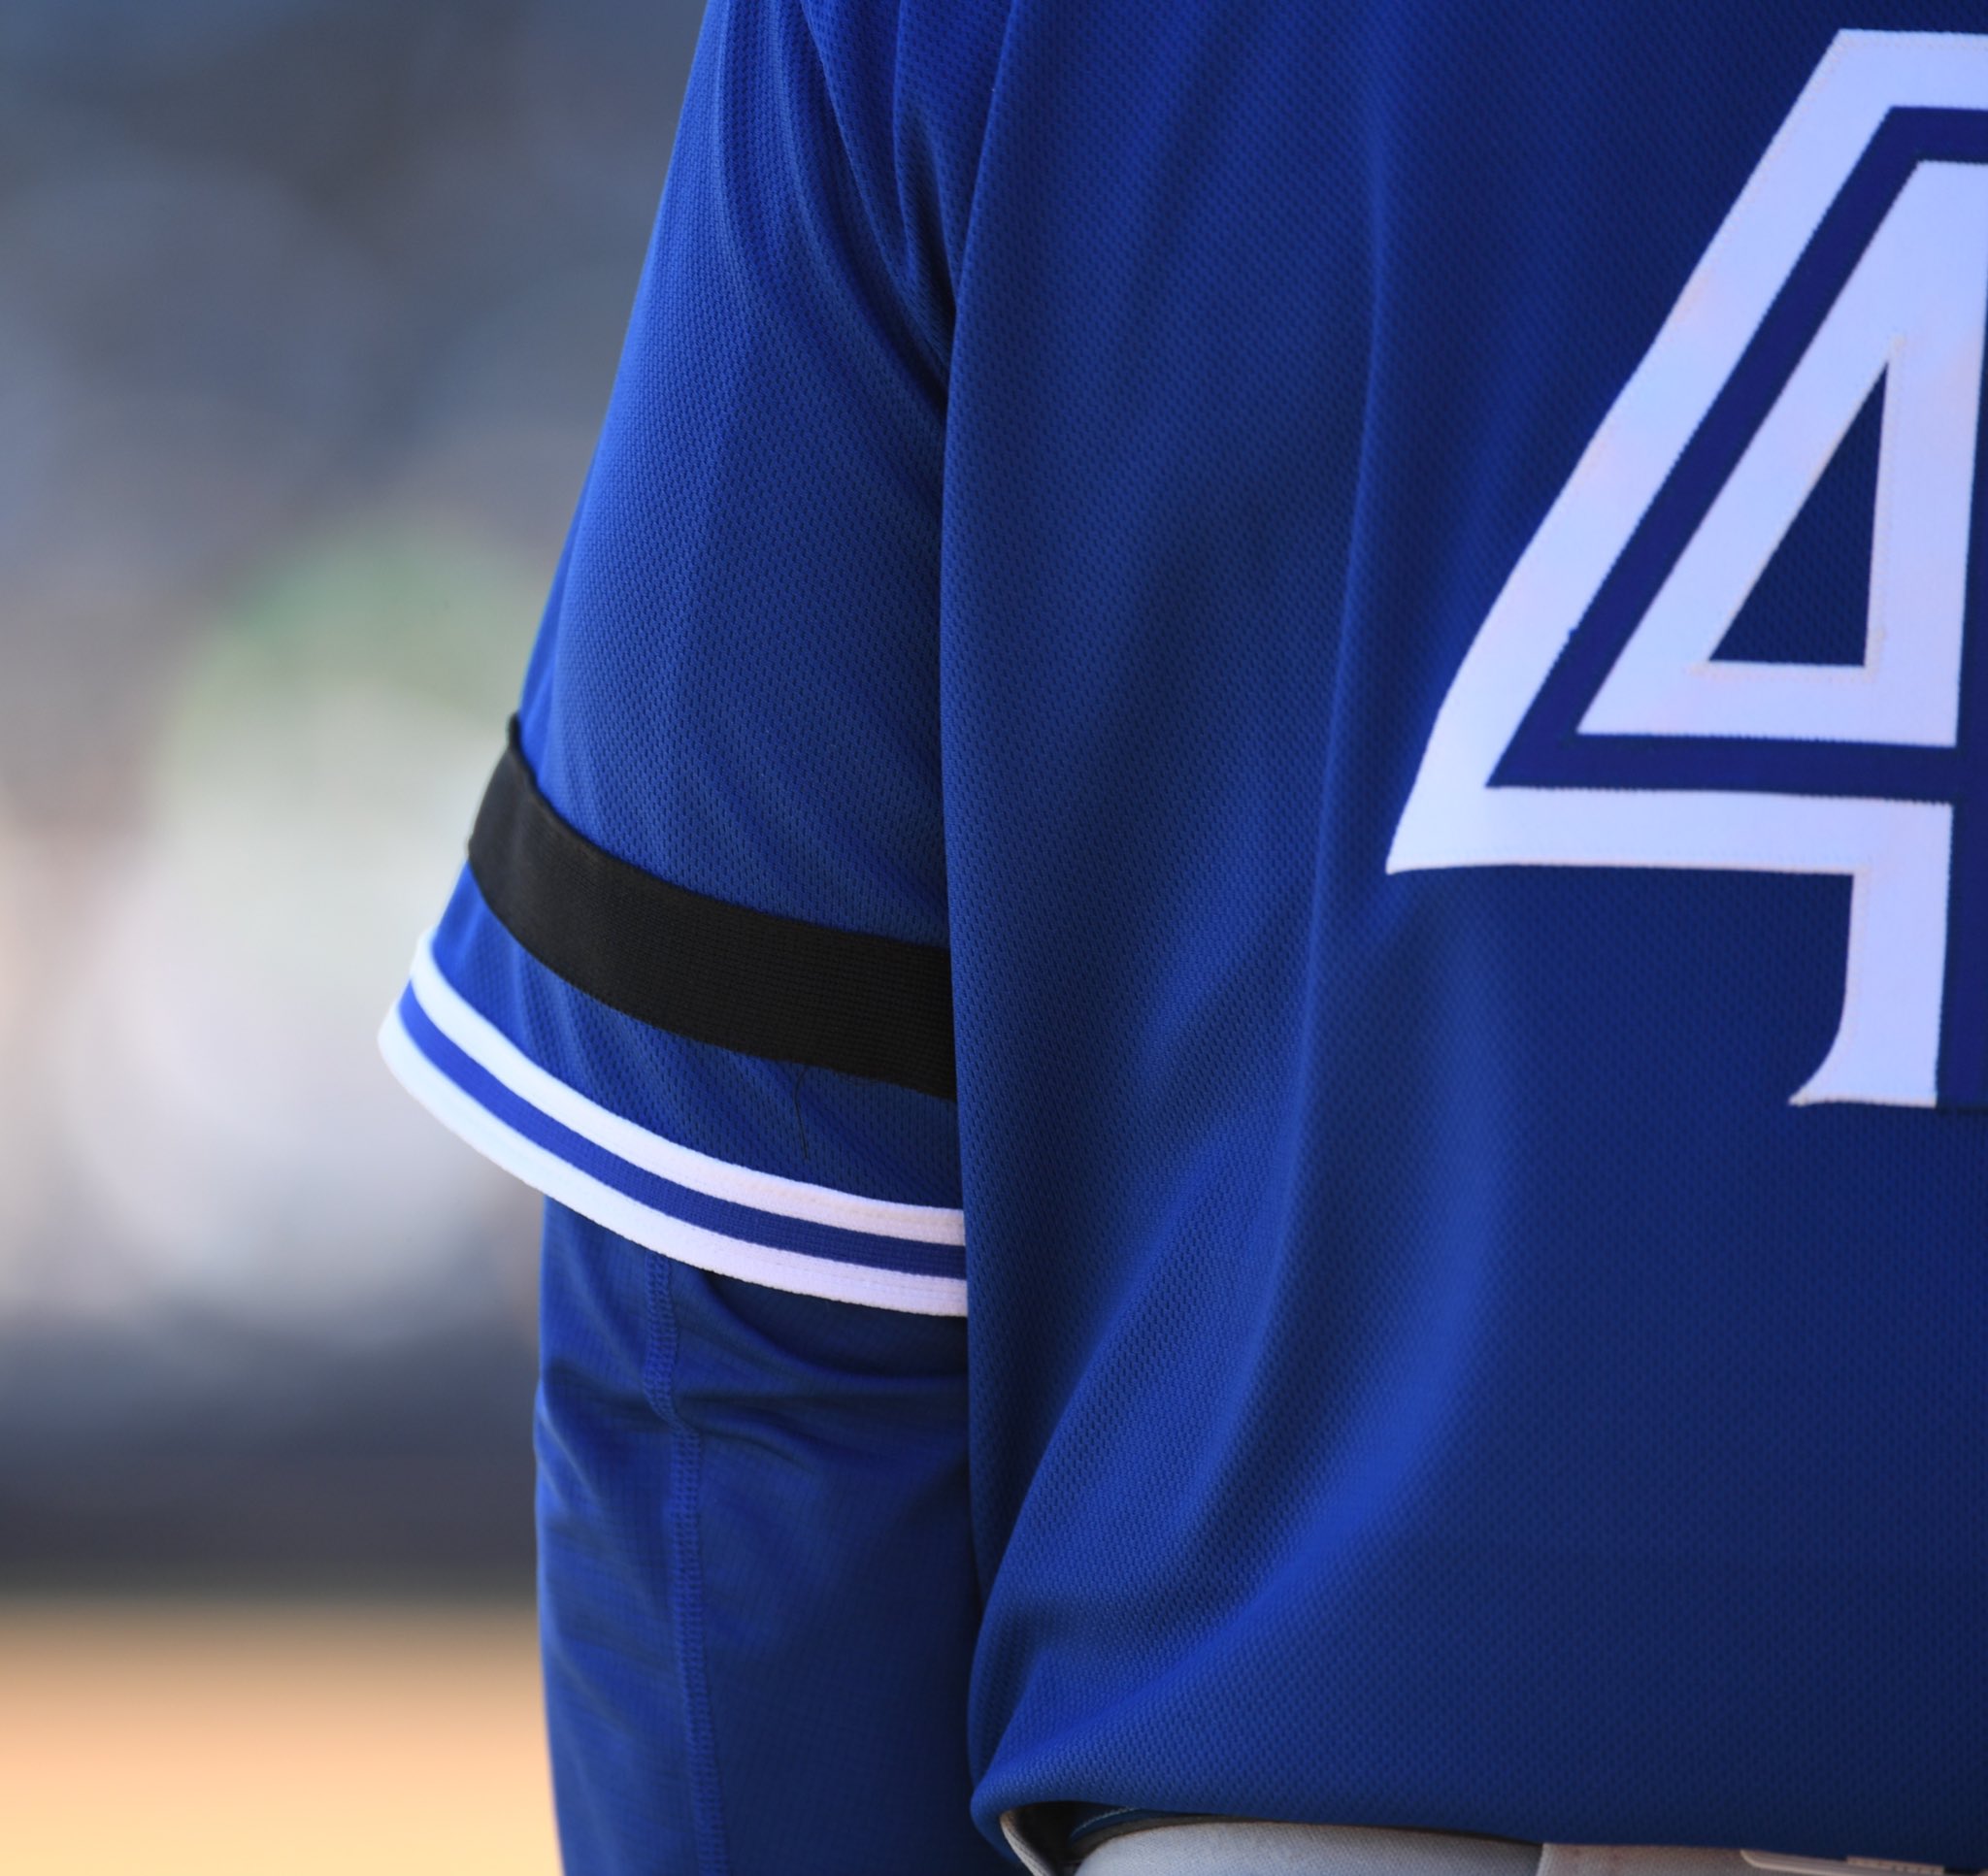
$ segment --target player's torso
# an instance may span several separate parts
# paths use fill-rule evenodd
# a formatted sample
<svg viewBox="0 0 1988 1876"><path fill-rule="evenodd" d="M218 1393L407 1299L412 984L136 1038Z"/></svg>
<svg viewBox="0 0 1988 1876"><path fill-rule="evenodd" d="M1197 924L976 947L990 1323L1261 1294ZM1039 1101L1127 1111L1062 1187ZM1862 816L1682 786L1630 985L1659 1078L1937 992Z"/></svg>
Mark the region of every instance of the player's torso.
<svg viewBox="0 0 1988 1876"><path fill-rule="evenodd" d="M1988 551L1974 465L1988 306L1988 16L1973 8L1123 8L1090 20L1024 6L1010 26L974 195L948 390L942 642L946 841L976 1371L976 1490L990 1594L975 1703L987 1809L1048 1795L1593 1842L1696 1842L1988 1861Z"/></svg>

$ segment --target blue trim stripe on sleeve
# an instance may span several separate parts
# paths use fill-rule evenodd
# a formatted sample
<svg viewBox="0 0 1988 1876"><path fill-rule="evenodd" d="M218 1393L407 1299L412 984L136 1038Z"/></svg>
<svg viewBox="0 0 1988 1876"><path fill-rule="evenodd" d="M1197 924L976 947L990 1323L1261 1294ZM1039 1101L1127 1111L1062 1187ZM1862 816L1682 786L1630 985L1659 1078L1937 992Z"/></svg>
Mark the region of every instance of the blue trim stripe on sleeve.
<svg viewBox="0 0 1988 1876"><path fill-rule="evenodd" d="M402 995L397 1013L409 1037L430 1064L503 1125L598 1181L654 1212L736 1239L845 1265L964 1280L964 1248L862 1233L746 1206L695 1191L630 1164L539 1111L459 1048L434 1025L410 986Z"/></svg>

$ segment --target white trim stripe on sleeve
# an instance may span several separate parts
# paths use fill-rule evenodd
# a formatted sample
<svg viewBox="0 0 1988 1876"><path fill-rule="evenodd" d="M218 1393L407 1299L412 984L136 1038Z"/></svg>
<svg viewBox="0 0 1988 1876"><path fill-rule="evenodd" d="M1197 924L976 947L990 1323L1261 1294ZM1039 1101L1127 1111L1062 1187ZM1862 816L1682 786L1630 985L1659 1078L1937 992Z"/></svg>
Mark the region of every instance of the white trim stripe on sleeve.
<svg viewBox="0 0 1988 1876"><path fill-rule="evenodd" d="M404 1085L460 1137L539 1190L625 1236L703 1268L793 1292L923 1313L965 1313L964 1221L960 1210L877 1200L737 1166L673 1142L595 1103L532 1061L447 983L424 938L406 992L381 1031L381 1053Z"/></svg>

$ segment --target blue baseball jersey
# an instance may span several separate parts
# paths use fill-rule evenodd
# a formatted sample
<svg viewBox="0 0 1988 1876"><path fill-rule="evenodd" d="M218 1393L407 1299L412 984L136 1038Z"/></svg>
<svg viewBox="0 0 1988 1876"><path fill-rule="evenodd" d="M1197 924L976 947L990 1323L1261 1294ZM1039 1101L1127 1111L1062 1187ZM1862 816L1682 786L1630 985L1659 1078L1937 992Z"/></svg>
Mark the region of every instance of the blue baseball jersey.
<svg viewBox="0 0 1988 1876"><path fill-rule="evenodd" d="M556 1201L554 1239L638 1244L669 1297L594 1295L588 1323L662 1308L685 1399L740 1401L766 1308L958 1343L960 1385L869 1389L848 1426L919 1419L904 1541L863 1547L776 1465L682 1555L670 1697L684 1714L685 1868L823 1867L769 1834L814 1753L891 1759L944 1851L911 1868L994 1866L1001 1813L1062 1801L1607 1844L1690 1844L1988 1864L1988 477L1977 473L1988 319L1988 19L1977 3L1525 4L1208 5L1197 0L712 0L612 405L466 868L384 1034L394 1067L447 1123ZM862 1670L823 1666L798 1708L739 1694L806 1556L815 1630L895 1580L931 1662L906 1742L823 1722ZM679 1538L717 1488L712 1438L672 1461Z"/></svg>

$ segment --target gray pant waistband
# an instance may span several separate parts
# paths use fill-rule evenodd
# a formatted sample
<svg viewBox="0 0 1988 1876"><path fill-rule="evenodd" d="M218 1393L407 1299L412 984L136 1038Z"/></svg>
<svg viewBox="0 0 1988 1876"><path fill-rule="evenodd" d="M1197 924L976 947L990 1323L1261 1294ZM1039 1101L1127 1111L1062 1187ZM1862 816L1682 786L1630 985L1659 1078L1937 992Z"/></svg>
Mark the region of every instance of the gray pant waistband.
<svg viewBox="0 0 1988 1876"><path fill-rule="evenodd" d="M1108 1839L1081 1861L1082 1876L1555 1876L1542 1870L1539 1846L1447 1834L1397 1829L1223 1821L1167 1824ZM1604 1876L1603 1872L1562 1871L1557 1876Z"/></svg>
<svg viewBox="0 0 1988 1876"><path fill-rule="evenodd" d="M1527 1845L1501 1840L1415 1830L1217 1820L1162 1823L1110 1837L1081 1859L1081 1876L1772 1876L1775 1870L1852 1876L1847 1865L1731 1850L1654 1846ZM1011 1812L1002 1819L1004 1831L1033 1876L1065 1876L1022 1834Z"/></svg>

